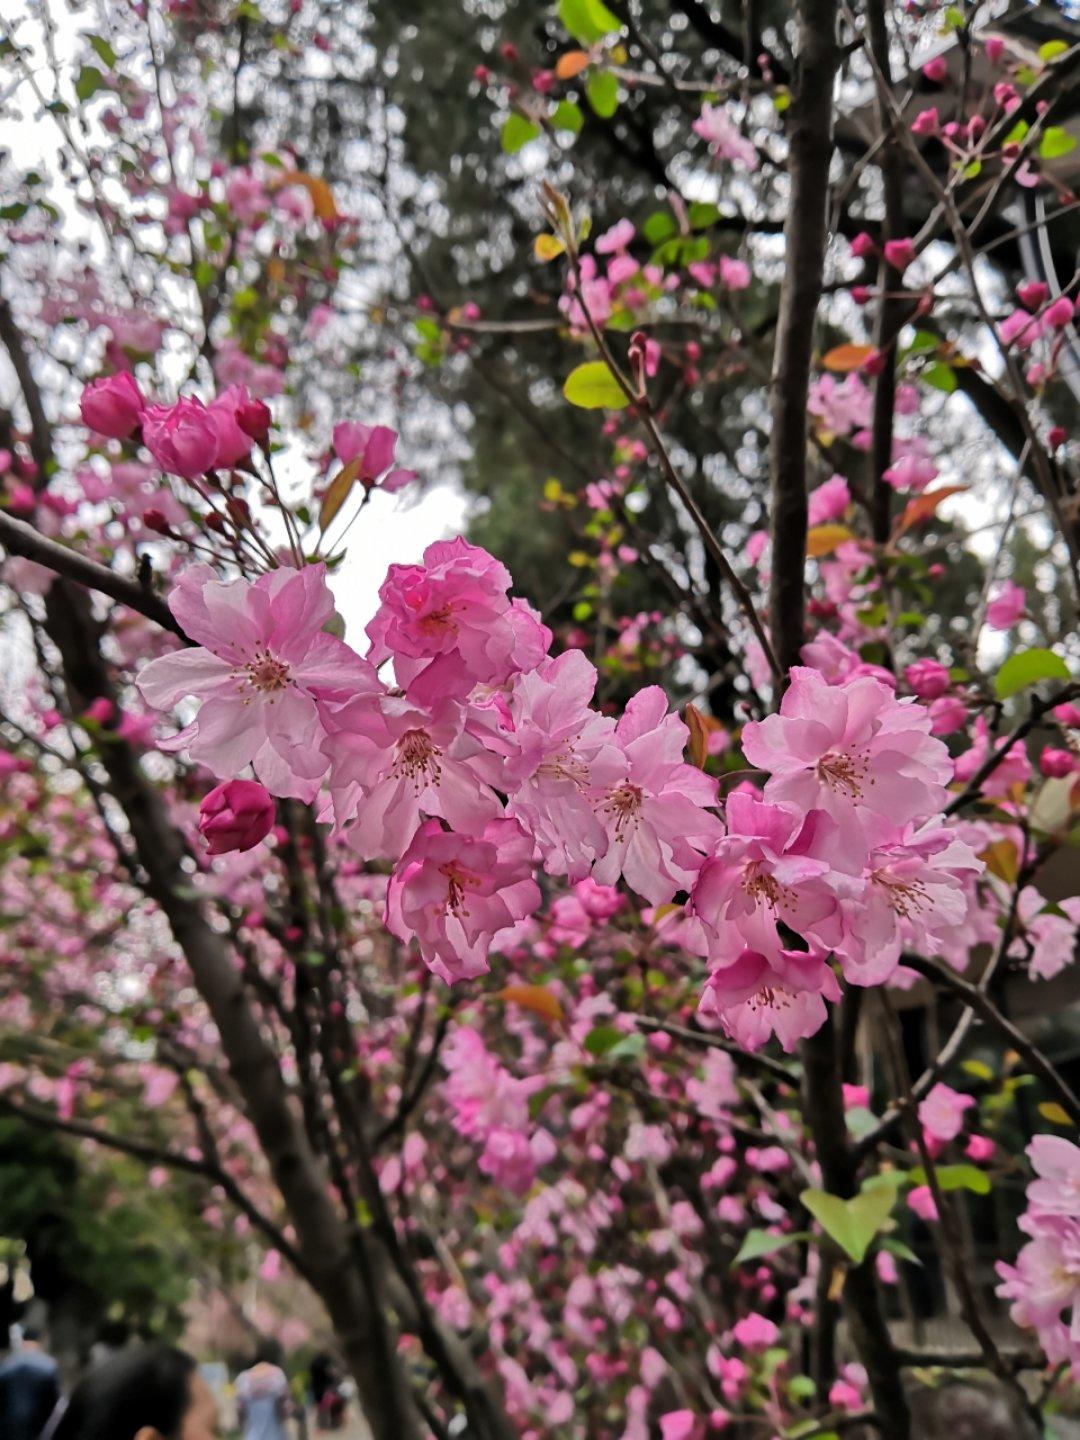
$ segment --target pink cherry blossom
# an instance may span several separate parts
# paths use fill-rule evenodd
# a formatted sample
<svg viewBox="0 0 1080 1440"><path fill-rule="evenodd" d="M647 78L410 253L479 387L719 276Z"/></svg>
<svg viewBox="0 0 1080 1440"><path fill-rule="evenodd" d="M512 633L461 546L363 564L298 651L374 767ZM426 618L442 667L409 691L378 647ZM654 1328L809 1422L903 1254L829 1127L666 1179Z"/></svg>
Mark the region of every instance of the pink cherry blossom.
<svg viewBox="0 0 1080 1440"><path fill-rule="evenodd" d="M693 122L692 129L709 144L711 150L721 158L729 160L749 171L756 170L758 163L758 156L753 144L742 135L724 107L706 102L703 106L700 116Z"/></svg>
<svg viewBox="0 0 1080 1440"><path fill-rule="evenodd" d="M769 804L738 790L729 797L726 808L727 834L717 840L696 877L691 896L691 912L701 920L709 940L709 957L723 965L735 961L746 948L770 957L785 949L776 926L781 923L807 940L830 948L839 937L839 908L834 891L828 883L829 863L815 854L815 843L827 852L830 843L822 828L831 834L836 827L820 812L804 817L791 808Z"/></svg>
<svg viewBox="0 0 1080 1440"><path fill-rule="evenodd" d="M369 426L354 422L341 422L333 428L333 450L344 466L358 461L358 479L367 490L377 487L389 493L394 493L416 478L415 471L393 468L398 435L393 429L382 425Z"/></svg>
<svg viewBox="0 0 1080 1440"><path fill-rule="evenodd" d="M955 1139L962 1129L965 1112L977 1103L974 1096L958 1092L942 1082L937 1082L918 1106L918 1118L925 1131L934 1139L942 1143L948 1143Z"/></svg>
<svg viewBox="0 0 1080 1440"><path fill-rule="evenodd" d="M366 859L401 857L423 817L439 817L464 833L480 830L501 812L500 801L483 778L485 753L478 741L465 733L462 707L449 700L427 712L403 696L371 692L352 699L325 718L328 732L322 749L331 762L329 782L336 825L343 830L350 845Z"/></svg>
<svg viewBox="0 0 1080 1440"><path fill-rule="evenodd" d="M508 813L516 817L536 840L550 874L566 874L571 881L583 880L593 862L608 851L609 832L595 810L594 797L622 780L627 763L616 739L615 722L588 708L597 680L595 668L580 651L570 650L515 679L507 705L507 720L486 737L487 747L504 758L500 784L509 797Z"/></svg>
<svg viewBox="0 0 1080 1440"><path fill-rule="evenodd" d="M839 1001L841 989L822 952L772 951L768 956L746 949L732 963L715 969L707 980L698 1008L700 1016L716 1016L727 1033L746 1049L755 1050L775 1034L785 1050L792 1051L799 1041L819 1029L826 1016L825 1000Z"/></svg>
<svg viewBox="0 0 1080 1440"><path fill-rule="evenodd" d="M217 437L217 452L213 464L226 468L234 466L249 456L252 446L252 437L239 423L240 409L252 403L245 386L232 384L219 394L207 407L207 412L213 423Z"/></svg>
<svg viewBox="0 0 1080 1440"><path fill-rule="evenodd" d="M971 898L964 875L982 873L983 865L971 848L946 826L934 820L916 832L911 827L870 850L862 883L856 888L842 879L836 881L845 932L837 946L846 978L855 984L869 985L884 983L893 976L905 946L933 955L939 951L939 937L965 922Z"/></svg>
<svg viewBox="0 0 1080 1440"><path fill-rule="evenodd" d="M705 808L716 802L716 782L682 759L689 732L682 721L668 711L667 699L660 687L652 686L638 692L628 703L614 732L625 762L622 776L595 797L596 814L608 834L607 850L594 866L593 876L599 884L613 885L620 874L632 888L652 904L664 904L679 890L688 889L710 843L722 833L718 820Z"/></svg>
<svg viewBox="0 0 1080 1440"><path fill-rule="evenodd" d="M772 773L764 792L771 801L791 804L804 812L821 808L840 825L839 850L848 864L864 850L871 839L889 834L897 826L928 817L941 810L953 766L945 746L930 735L927 711L913 701L897 699L890 689L873 678L857 677L831 687L816 670L795 666L778 713L744 727L742 741L748 762Z"/></svg>
<svg viewBox="0 0 1080 1440"><path fill-rule="evenodd" d="M271 793L311 799L329 763L319 748L324 732L317 706L343 702L356 692L377 685L372 669L345 644L322 629L335 611L323 565L278 569L250 581L221 582L209 565L195 564L182 573L170 596L170 609L196 646L153 660L140 671L137 684L149 706L169 709L186 696L196 695L201 703L197 718L169 743L223 778L232 778L249 763Z"/></svg>
<svg viewBox="0 0 1080 1440"><path fill-rule="evenodd" d="M851 493L847 481L841 475L834 475L810 493L808 500L808 522L812 526L838 520L844 515L851 503Z"/></svg>
<svg viewBox="0 0 1080 1440"><path fill-rule="evenodd" d="M111 438L124 439L132 434L139 423L146 403L134 378L127 370L116 374L91 381L84 390L80 402L80 412L84 423L97 433Z"/></svg>
<svg viewBox="0 0 1080 1440"><path fill-rule="evenodd" d="M197 478L213 468L218 459L218 424L201 401L193 397L183 397L171 406L150 405L143 411L142 438L157 463L164 471L189 479Z"/></svg>
<svg viewBox="0 0 1080 1440"><path fill-rule="evenodd" d="M532 876L532 841L514 820L494 819L476 837L444 830L438 820L430 819L420 826L391 878L387 898L386 925L402 941L417 938L423 960L433 972L448 983L485 973L495 936L536 910L541 894Z"/></svg>
<svg viewBox="0 0 1080 1440"><path fill-rule="evenodd" d="M550 645L550 633L523 601L509 599L510 576L504 567L485 551L460 539L430 544L420 565L392 565L380 592L381 606L366 630L372 642L369 657L376 666L393 655L398 678L412 698L423 705L443 697L464 698L476 684L500 685L517 673L537 667Z"/></svg>
<svg viewBox="0 0 1080 1440"><path fill-rule="evenodd" d="M1023 617L1026 607L1026 590L1011 580L1007 580L998 587L988 603L986 611L986 623L992 628L998 630L1009 630Z"/></svg>

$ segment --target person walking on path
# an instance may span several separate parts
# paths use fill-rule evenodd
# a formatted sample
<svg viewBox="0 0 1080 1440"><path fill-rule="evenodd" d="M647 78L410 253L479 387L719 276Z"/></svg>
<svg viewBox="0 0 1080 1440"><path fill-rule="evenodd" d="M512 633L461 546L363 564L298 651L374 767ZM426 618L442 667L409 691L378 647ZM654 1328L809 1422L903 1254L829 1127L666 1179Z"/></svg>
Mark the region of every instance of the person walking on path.
<svg viewBox="0 0 1080 1440"><path fill-rule="evenodd" d="M280 1364L281 1356L280 1348L271 1340L260 1345L253 1365L239 1375L236 1382L238 1414L243 1440L288 1440L286 1421L290 1408L288 1380Z"/></svg>
<svg viewBox="0 0 1080 1440"><path fill-rule="evenodd" d="M21 1344L0 1366L0 1435L5 1440L37 1440L60 1399L59 1368L57 1362L43 1347L40 1332L28 1327L23 1333Z"/></svg>

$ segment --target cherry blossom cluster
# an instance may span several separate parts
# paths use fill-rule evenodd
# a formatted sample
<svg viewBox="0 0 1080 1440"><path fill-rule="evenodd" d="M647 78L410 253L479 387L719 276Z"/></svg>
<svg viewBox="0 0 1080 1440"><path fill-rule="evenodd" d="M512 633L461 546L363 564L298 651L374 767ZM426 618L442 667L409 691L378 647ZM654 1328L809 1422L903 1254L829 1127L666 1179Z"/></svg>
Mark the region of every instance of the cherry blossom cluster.
<svg viewBox="0 0 1080 1440"><path fill-rule="evenodd" d="M719 818L716 781L683 757L689 733L657 686L638 691L617 720L593 708L596 669L578 649L550 655L551 634L525 601L509 597L510 575L490 554L460 539L429 546L422 564L391 566L363 658L332 633L333 601L322 565L223 583L207 565L188 567L171 593L172 612L195 646L150 662L138 677L144 699L160 709L197 696L198 714L169 744L225 780L203 803L203 829L213 846L256 843L272 821L239 774L248 766L271 793L311 801L324 792L323 816L363 861L390 861L386 925L402 941L416 940L428 968L448 982L479 975L542 903L536 871L605 889L622 881L651 907L688 897L684 937L713 967L701 1007L749 1046L776 1032L787 1047L819 1026L839 991L833 958L853 984L890 981L906 944L936 952L965 917L980 861L940 815L954 767L925 707L865 673L831 683L815 668L796 668L778 714L743 728L746 761L768 776L763 791L745 783L730 795ZM378 672L392 660L394 684Z"/></svg>
<svg viewBox="0 0 1080 1440"><path fill-rule="evenodd" d="M1027 1188L1027 1210L1019 1222L1021 1230L1030 1237L1019 1253L1015 1266L999 1261L996 1267L1002 1281L997 1293L1012 1302L1011 1315L1016 1324L1034 1329L1050 1364L1068 1364L1074 1378L1080 1378L1080 1147L1057 1136L1041 1135L1034 1138L1026 1151L1038 1178Z"/></svg>

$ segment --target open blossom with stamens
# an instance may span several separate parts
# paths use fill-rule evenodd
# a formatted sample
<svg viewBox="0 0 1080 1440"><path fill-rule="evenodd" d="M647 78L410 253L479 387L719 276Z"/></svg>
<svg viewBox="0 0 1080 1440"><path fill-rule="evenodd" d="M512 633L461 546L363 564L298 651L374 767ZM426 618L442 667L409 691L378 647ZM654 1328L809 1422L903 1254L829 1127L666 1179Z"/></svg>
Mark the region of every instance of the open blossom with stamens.
<svg viewBox="0 0 1080 1440"><path fill-rule="evenodd" d="M718 1017L726 1033L746 1049L755 1050L775 1034L785 1050L792 1051L799 1040L818 1031L826 1017L826 1000L839 1001L841 992L835 976L821 951L774 950L767 956L747 948L730 963L719 967L710 974L698 1006L699 1015Z"/></svg>
<svg viewBox="0 0 1080 1440"><path fill-rule="evenodd" d="M422 817L441 817L452 827L465 833L478 831L501 812L500 800L482 778L483 761L489 761L478 741L465 733L461 705L448 700L430 710L418 707L402 695L364 694L340 707L326 718L328 732L323 748L331 763L329 782L336 825L343 830L350 845L366 859L401 857Z"/></svg>
<svg viewBox="0 0 1080 1440"><path fill-rule="evenodd" d="M622 779L626 763L615 738L615 722L588 707L596 685L596 669L579 650L569 650L516 679L509 699L506 723L489 733L484 743L503 759L499 784L509 797L508 813L518 818L538 843L548 874L565 874L572 882L584 879L594 861L608 850L608 832L595 811L591 797Z"/></svg>
<svg viewBox="0 0 1080 1440"><path fill-rule="evenodd" d="M887 982L897 968L904 947L928 954L939 953L938 935L964 923L972 897L963 872L980 873L984 868L972 849L944 824L932 822L916 832L910 829L871 849L862 881L853 885L842 876L836 883L844 920L845 937L836 946L846 978L854 984L872 985Z"/></svg>
<svg viewBox="0 0 1080 1440"><path fill-rule="evenodd" d="M667 699L660 687L652 686L638 692L629 702L616 727L616 737L623 756L623 776L594 795L596 813L608 834L608 848L593 868L593 877L599 884L614 885L620 873L633 890L653 904L667 903L678 890L690 887L708 849L723 831L718 820L705 808L716 803L716 782L682 759L689 731L677 716L668 712Z"/></svg>
<svg viewBox="0 0 1080 1440"><path fill-rule="evenodd" d="M494 936L536 911L542 896L532 876L533 842L516 821L503 818L490 821L476 837L445 830L436 818L421 824L392 877L387 892L386 926L400 940L418 939L422 958L432 972L448 983L486 973Z"/></svg>
<svg viewBox="0 0 1080 1440"><path fill-rule="evenodd" d="M790 808L770 804L738 790L728 798L726 809L727 834L716 842L698 874L691 896L692 913L700 919L709 938L709 958L722 964L733 962L745 948L770 956L784 948L777 929L778 924L828 948L839 938L839 905L827 879L831 866L812 852L816 842L821 846L835 827L820 811L805 817Z"/></svg>
<svg viewBox="0 0 1080 1440"><path fill-rule="evenodd" d="M750 763L772 772L764 793L769 800L791 804L803 812L823 809L839 826L834 863L838 868L861 870L869 844L892 834L897 826L928 818L942 809L953 768L945 745L930 735L930 718L925 708L910 700L898 699L890 688L869 677L855 677L830 686L816 670L795 666L779 712L743 728L742 747Z"/></svg>
<svg viewBox="0 0 1080 1440"><path fill-rule="evenodd" d="M511 577L505 567L484 550L459 538L449 542L436 542L426 549L422 564L391 566L380 592L381 606L366 630L372 643L369 658L376 666L393 656L397 678L413 701L426 705L443 698L464 699L476 684L503 684L514 674L532 669L545 657L552 635L525 602L508 598Z"/></svg>
<svg viewBox="0 0 1080 1440"><path fill-rule="evenodd" d="M168 748L182 750L222 779L237 776L249 763L272 794L312 799L329 764L320 747L325 733L318 706L340 704L358 691L377 687L374 671L343 642L322 630L335 610L322 564L298 570L283 567L250 581L221 582L209 565L195 564L183 572L170 594L169 607L184 631L197 645L152 661L141 670L136 681L145 701L155 708L167 710L189 695L201 700L197 718L169 742Z"/></svg>

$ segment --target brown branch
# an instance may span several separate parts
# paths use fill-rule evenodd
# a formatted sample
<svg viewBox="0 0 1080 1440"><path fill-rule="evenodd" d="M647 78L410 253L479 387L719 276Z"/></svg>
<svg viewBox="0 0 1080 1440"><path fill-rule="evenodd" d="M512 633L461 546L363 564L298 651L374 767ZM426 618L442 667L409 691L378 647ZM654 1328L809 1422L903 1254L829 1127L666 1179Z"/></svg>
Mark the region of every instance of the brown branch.
<svg viewBox="0 0 1080 1440"><path fill-rule="evenodd" d="M1080 693L1080 686L1068 685L1051 696L1042 698L1036 697L1031 700L1027 717L1016 725L999 746L990 752L962 791L951 800L943 813L947 817L952 816L973 800L978 798L985 782L1005 760L1015 744L1023 740L1040 722L1049 711Z"/></svg>
<svg viewBox="0 0 1080 1440"><path fill-rule="evenodd" d="M761 1053L747 1051L733 1042L711 1032L682 1026L648 1016L634 1015L633 1020L637 1029L650 1033L661 1032L686 1043L705 1048L718 1049L730 1055L740 1066L762 1069L775 1079L797 1089L799 1084L799 1075L781 1062Z"/></svg>
<svg viewBox="0 0 1080 1440"><path fill-rule="evenodd" d="M789 113L789 160L790 189L784 234L786 257L772 373L772 431L770 443L772 549L769 618L772 639L784 673L798 662L804 637L807 510L807 404L815 322L822 291L830 165L832 156L833 88L837 65L837 0L804 0L798 10L798 79Z"/></svg>
<svg viewBox="0 0 1080 1440"><path fill-rule="evenodd" d="M957 994L989 1024L1005 1037L1026 1063L1030 1071L1039 1076L1056 1097L1076 1124L1080 1125L1080 1100L1055 1067L1035 1044L1003 1014L984 991L936 961L920 957L904 956L904 965Z"/></svg>
<svg viewBox="0 0 1080 1440"><path fill-rule="evenodd" d="M106 595L149 619L161 627L186 640L186 636L164 601L136 579L123 576L70 548L44 536L32 526L0 510L0 543L11 554L31 560L80 585Z"/></svg>

